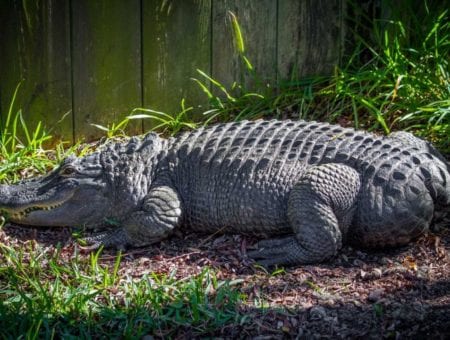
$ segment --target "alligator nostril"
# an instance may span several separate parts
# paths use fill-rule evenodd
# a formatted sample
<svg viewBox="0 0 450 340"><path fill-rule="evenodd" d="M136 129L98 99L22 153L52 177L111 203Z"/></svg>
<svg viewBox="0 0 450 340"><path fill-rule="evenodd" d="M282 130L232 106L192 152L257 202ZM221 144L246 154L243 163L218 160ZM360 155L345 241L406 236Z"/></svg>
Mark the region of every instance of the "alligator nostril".
<svg viewBox="0 0 450 340"><path fill-rule="evenodd" d="M9 191L9 186L7 185L0 185L0 201L2 201L6 199L9 195L10 189Z"/></svg>

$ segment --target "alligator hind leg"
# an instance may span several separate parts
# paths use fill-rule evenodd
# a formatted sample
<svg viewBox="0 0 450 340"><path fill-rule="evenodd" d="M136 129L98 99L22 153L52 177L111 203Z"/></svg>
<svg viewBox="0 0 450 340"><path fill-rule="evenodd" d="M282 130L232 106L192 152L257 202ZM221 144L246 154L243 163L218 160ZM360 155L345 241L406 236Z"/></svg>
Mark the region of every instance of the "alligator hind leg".
<svg viewBox="0 0 450 340"><path fill-rule="evenodd" d="M331 163L313 167L308 170L298 183L294 187L289 195L288 206L288 218L295 235L281 239L267 240L258 243L258 249L248 254L263 266L317 263L328 259L335 255L342 245L342 239L345 235L352 218L355 207L355 203L360 187L360 178L358 173L352 168L342 164Z"/></svg>

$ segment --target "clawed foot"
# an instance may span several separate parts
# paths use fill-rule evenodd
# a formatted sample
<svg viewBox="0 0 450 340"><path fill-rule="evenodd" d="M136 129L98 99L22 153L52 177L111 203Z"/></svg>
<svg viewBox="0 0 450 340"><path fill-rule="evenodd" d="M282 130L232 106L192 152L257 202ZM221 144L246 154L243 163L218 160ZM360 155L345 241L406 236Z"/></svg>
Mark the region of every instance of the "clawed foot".
<svg viewBox="0 0 450 340"><path fill-rule="evenodd" d="M123 228L119 228L117 229L113 229L97 233L80 239L84 249L95 250L101 247L111 247L115 248L119 250L125 250L129 242L128 236Z"/></svg>
<svg viewBox="0 0 450 340"><path fill-rule="evenodd" d="M248 252L248 256L256 261L260 265L264 267L269 267L277 265L281 265L292 264L296 262L293 252L298 246L297 240L292 236L284 238L270 240L263 240L257 243L258 249L253 251Z"/></svg>

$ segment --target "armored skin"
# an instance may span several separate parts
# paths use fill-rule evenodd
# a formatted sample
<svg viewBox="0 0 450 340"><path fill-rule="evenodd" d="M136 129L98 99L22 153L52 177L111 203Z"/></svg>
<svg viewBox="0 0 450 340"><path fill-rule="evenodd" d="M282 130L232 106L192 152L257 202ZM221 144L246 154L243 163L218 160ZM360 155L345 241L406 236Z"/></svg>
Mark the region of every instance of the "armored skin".
<svg viewBox="0 0 450 340"><path fill-rule="evenodd" d="M183 133L174 138L164 139L153 133L121 143L109 143L96 152L82 158L69 157L55 170L46 176L12 185L0 185L0 209L7 213L11 221L20 224L50 226L101 226L107 221L114 221L114 228L86 239L90 244L120 247L149 245L168 237L176 228L185 227L200 231L267 234L268 238L258 243L258 249L248 254L265 266L317 263L335 256L345 241L361 247L381 247L405 244L427 230L435 217L450 213L450 165L430 144L404 131L385 137L325 123L298 121L259 121L220 124Z"/></svg>

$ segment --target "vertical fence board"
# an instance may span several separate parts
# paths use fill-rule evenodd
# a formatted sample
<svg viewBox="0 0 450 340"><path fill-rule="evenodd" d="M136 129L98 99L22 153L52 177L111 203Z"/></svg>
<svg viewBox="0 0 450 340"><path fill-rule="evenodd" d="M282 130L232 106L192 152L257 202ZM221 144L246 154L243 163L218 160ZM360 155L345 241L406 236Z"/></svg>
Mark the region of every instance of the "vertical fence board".
<svg viewBox="0 0 450 340"><path fill-rule="evenodd" d="M141 60L140 1L104 0L93 1L85 0L72 1L72 38L73 76L74 96L73 100L75 119L75 133L76 139L83 135L88 141L100 136L104 133L89 124L95 123L105 126L118 122L130 113L131 109L141 106ZM130 133L141 132L141 124L131 124L128 129Z"/></svg>
<svg viewBox="0 0 450 340"><path fill-rule="evenodd" d="M188 99L187 105L206 103L205 97L199 87L189 78L198 76L195 69L200 69L208 73L210 72L210 26L211 0L195 0L173 1L143 0L143 58L144 106L171 114L175 114L180 111L180 101L184 98Z"/></svg>
<svg viewBox="0 0 450 340"><path fill-rule="evenodd" d="M245 54L253 66L255 72L262 81L276 79L276 27L277 1L269 0L222 0L213 2L213 14L212 27L213 31L212 54L212 76L229 87L235 80L249 88L253 86L252 78L246 70L243 63L236 50L232 26L230 20L229 11L233 12L236 16L242 31L245 45Z"/></svg>
<svg viewBox="0 0 450 340"><path fill-rule="evenodd" d="M24 110L29 126L43 120L48 128L55 127L55 132L68 140L73 134L92 139L104 134L89 124L94 123L106 126L119 121L135 107L143 106L173 114L179 111L181 98L189 99L188 105L204 104L207 99L190 77L200 77L194 69L199 68L229 87L235 80L249 90L270 80L302 77L317 74L329 74L338 63L342 52L344 25L343 19L346 1L306 0L188 0L184 1L166 0L92 0L5 0L0 2L0 18L2 25L0 32L0 113L4 116L16 84L24 78L17 106ZM235 48L229 11L235 13L241 27L245 43L245 54L253 65L257 79L247 71ZM141 122L133 122L128 132L141 132ZM69 116L61 123L55 124L67 111Z"/></svg>
<svg viewBox="0 0 450 340"><path fill-rule="evenodd" d="M305 76L331 74L335 66L339 64L343 46L343 18L344 0L335 1L321 0L307 0L303 1L289 0L279 0L278 37L278 61L279 79L293 78L298 79Z"/></svg>
<svg viewBox="0 0 450 340"><path fill-rule="evenodd" d="M69 25L69 0L44 0L34 1L26 0L24 1L0 1L0 21L2 25L0 33L0 108L3 120L5 120L15 87L21 82L20 88L16 102L15 111L21 109L29 130L34 130L39 121L43 123L46 131L58 139L72 140L72 133L70 64Z"/></svg>

